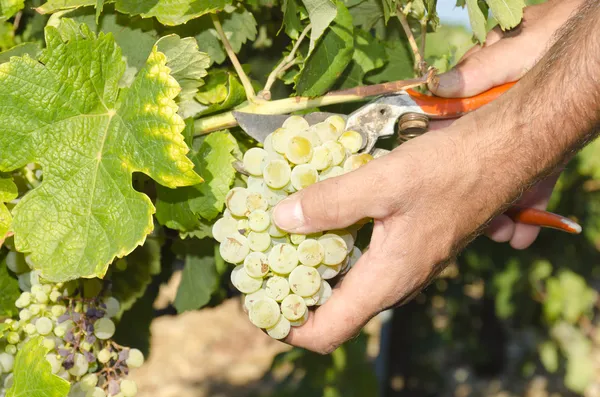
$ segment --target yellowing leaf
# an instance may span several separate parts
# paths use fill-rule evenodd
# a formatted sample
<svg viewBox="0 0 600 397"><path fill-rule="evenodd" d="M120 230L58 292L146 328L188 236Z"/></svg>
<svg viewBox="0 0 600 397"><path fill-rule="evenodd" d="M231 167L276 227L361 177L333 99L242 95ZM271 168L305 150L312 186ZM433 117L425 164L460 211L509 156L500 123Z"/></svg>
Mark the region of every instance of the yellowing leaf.
<svg viewBox="0 0 600 397"><path fill-rule="evenodd" d="M18 192L17 187L14 183L11 178L0 178L0 240L3 240L10 227L12 221L12 217L10 212L4 203L5 203L18 197Z"/></svg>
<svg viewBox="0 0 600 397"><path fill-rule="evenodd" d="M170 187L192 185L202 181L193 170L193 163L185 156L189 150L183 139L184 122L178 115L174 99L180 91L178 84L169 74L166 57L155 48L129 89L119 89L119 82L125 70L120 50L110 34L96 36L83 24L80 34L65 42L55 28L46 28L47 47L36 62L27 56L13 58L0 67L0 171L12 171L31 162L39 163L43 170L43 182L20 201L13 211L16 249L29 254L35 268L40 269L43 277L53 281L61 281L83 277L103 277L113 259L128 254L144 241L153 228L152 214L155 210L149 198L132 188L132 172L145 173L161 184Z"/></svg>

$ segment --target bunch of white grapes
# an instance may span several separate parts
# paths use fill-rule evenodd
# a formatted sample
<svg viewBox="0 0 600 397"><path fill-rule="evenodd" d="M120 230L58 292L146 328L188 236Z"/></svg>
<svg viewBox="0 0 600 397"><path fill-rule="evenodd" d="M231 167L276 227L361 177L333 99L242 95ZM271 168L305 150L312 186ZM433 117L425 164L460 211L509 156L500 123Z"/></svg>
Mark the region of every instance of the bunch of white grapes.
<svg viewBox="0 0 600 397"><path fill-rule="evenodd" d="M311 126L300 116L291 116L284 122L283 126L267 136L263 148L251 148L243 156L243 169L247 175L247 188L236 187L227 192L225 213L212 227L213 236L220 244L220 253L224 260L237 266L231 272L231 282L244 296L244 306L252 323L276 339L283 339L288 335L292 326L300 326L307 321L309 308L324 304L332 294L331 282L339 275L346 273L357 261L362 252L354 245L357 229L337 230L309 235L289 234L278 228L272 221L272 209L289 195L319 181L353 171L374 158L369 154L357 154L363 144L362 136L354 131L346 131L344 118L333 116L324 121Z"/></svg>
<svg viewBox="0 0 600 397"><path fill-rule="evenodd" d="M61 284L45 283L35 270L19 274L19 282L25 290L15 302L16 307L20 309L18 319L5 319L6 330L0 334L0 395L4 395L13 383L13 369L16 353L31 339L41 336L48 352L46 359L50 364L52 373L63 378L71 383L69 397L134 397L137 393L137 386L133 381L124 379L130 369L140 367L144 361L143 355L139 350L122 347L111 340L115 332L115 323L111 319L118 315L121 304L113 297L100 297L86 298L81 290L84 283L99 282L98 280L86 280ZM8 268L17 272L25 269L16 262L22 255L11 251L7 259Z"/></svg>

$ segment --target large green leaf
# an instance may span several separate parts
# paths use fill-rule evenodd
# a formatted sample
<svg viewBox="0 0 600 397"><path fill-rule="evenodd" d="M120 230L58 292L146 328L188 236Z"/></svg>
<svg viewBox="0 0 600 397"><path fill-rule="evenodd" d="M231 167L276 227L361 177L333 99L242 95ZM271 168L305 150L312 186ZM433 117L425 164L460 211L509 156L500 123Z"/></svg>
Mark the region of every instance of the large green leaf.
<svg viewBox="0 0 600 397"><path fill-rule="evenodd" d="M214 220L223 209L226 195L234 180L236 171L232 164L235 158L232 154L239 150L235 138L229 133L225 131L213 133L206 137L197 148L193 148L192 159L196 165L196 171L205 178L205 183L195 186L175 189L159 188L157 202L157 218L162 225L184 232L191 232L200 226L199 216L209 221Z"/></svg>
<svg viewBox="0 0 600 397"><path fill-rule="evenodd" d="M24 7L24 0L0 0L0 21L9 19L13 16Z"/></svg>
<svg viewBox="0 0 600 397"><path fill-rule="evenodd" d="M330 0L302 0L303 3L308 13L312 28L310 34L310 48L309 52L314 49L318 39L323 35L325 31L336 17L338 11L338 7L336 7L335 3Z"/></svg>
<svg viewBox="0 0 600 397"><path fill-rule="evenodd" d="M466 4L468 11L471 26L474 35L477 40L481 43L485 41L487 33L486 26L486 18L483 13L479 5L478 0L466 0Z"/></svg>
<svg viewBox="0 0 600 397"><path fill-rule="evenodd" d="M196 97L198 102L206 106L198 114L206 115L231 109L245 101L246 97L244 89L236 74L225 70L213 70L206 83L199 91Z"/></svg>
<svg viewBox="0 0 600 397"><path fill-rule="evenodd" d="M155 238L148 238L143 246L137 248L124 259L127 264L127 268L121 272L113 272L111 277L112 287L112 295L120 301L121 305L121 313L130 309L137 300L144 295L147 287L152 280L152 277L160 273L161 269L160 244Z"/></svg>
<svg viewBox="0 0 600 397"><path fill-rule="evenodd" d="M344 72L339 81L339 89L348 88L363 85L363 79L367 73L382 67L385 63L387 59L385 48L381 42L368 33L359 29L355 29L355 48L351 62Z"/></svg>
<svg viewBox="0 0 600 397"><path fill-rule="evenodd" d="M155 17L160 22L165 25L171 26L183 24L190 20L201 16L210 13L223 10L227 5L231 4L232 0L122 0L110 1L116 3L116 9L120 12L132 15L139 15L145 18ZM45 14L67 9L71 9L86 6L97 5L97 0L50 0L43 5L37 8L38 12Z"/></svg>
<svg viewBox="0 0 600 397"><path fill-rule="evenodd" d="M0 262L0 317L14 317L18 314L18 310L15 305L15 301L19 297L21 293L17 279L11 276L6 265L6 256L4 256Z"/></svg>
<svg viewBox="0 0 600 397"><path fill-rule="evenodd" d="M366 81L373 84L410 78L413 76L413 65L412 54L405 43L398 41L384 42L388 61L383 68L371 73L366 77Z"/></svg>
<svg viewBox="0 0 600 397"><path fill-rule="evenodd" d="M339 2L337 15L333 23L306 60L303 69L300 74L296 86L296 90L299 95L310 96L316 96L321 95L330 89L351 61L354 50L354 42L352 18L347 9Z"/></svg>
<svg viewBox="0 0 600 397"><path fill-rule="evenodd" d="M523 9L525 6L524 0L486 0L491 10L493 15L503 30L515 28L521 21L523 16Z"/></svg>
<svg viewBox="0 0 600 397"><path fill-rule="evenodd" d="M212 295L219 286L219 281L215 264L215 251L218 250L218 245L211 244L212 252L206 252L200 241L193 239L186 244L185 261L185 265L175 300L174 305L179 313L191 310L196 310L201 308L209 302Z"/></svg>
<svg viewBox="0 0 600 397"><path fill-rule="evenodd" d="M43 276L53 282L83 277L103 277L110 262L133 251L153 228L152 217L154 210L150 198L132 188L132 172L143 172L167 187L191 185L201 182L186 154L189 150L181 134L185 122L176 114L177 108L174 99L181 89L169 74L164 55L155 49L129 89L119 90L118 85L125 69L125 63L111 35L95 35L83 24L80 35L65 42L54 27L47 27L47 47L37 62L25 56L0 65L0 169L6 171L15 170L31 162L40 163L44 171L44 179L40 186L26 194L13 211L14 219L15 245L19 251L29 253L35 267L41 270Z"/></svg>
<svg viewBox="0 0 600 397"><path fill-rule="evenodd" d="M297 39L299 35L303 28L300 16L299 7L296 0L283 0L282 5L282 10L284 15L283 22L283 26L287 35L293 39Z"/></svg>
<svg viewBox="0 0 600 397"><path fill-rule="evenodd" d="M70 388L69 382L53 374L52 375L51 364L44 358L49 350L43 343L44 338L40 336L30 340L19 349L15 359L13 370L13 384L6 393L6 397L66 397L69 392Z"/></svg>
<svg viewBox="0 0 600 397"><path fill-rule="evenodd" d="M17 187L11 178L0 178L0 240L3 240L7 233L9 229L12 222L12 216L9 210L6 206L5 203L17 198L18 194L18 190Z"/></svg>

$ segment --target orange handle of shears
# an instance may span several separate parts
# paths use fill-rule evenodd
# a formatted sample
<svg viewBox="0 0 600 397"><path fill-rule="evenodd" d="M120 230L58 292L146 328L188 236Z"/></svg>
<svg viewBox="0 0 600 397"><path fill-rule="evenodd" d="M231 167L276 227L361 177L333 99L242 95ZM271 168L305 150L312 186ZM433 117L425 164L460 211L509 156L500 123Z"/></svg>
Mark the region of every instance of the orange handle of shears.
<svg viewBox="0 0 600 397"><path fill-rule="evenodd" d="M514 221L520 223L557 229L563 231L574 234L579 234L582 230L581 226L577 223L570 219L554 213L533 208L516 206L513 206L504 213Z"/></svg>
<svg viewBox="0 0 600 397"><path fill-rule="evenodd" d="M456 118L475 110L492 101L508 90L516 84L516 82L504 84L493 88L480 94L471 97L463 98L445 98L423 94L410 89L406 91L410 96L430 118L437 119Z"/></svg>

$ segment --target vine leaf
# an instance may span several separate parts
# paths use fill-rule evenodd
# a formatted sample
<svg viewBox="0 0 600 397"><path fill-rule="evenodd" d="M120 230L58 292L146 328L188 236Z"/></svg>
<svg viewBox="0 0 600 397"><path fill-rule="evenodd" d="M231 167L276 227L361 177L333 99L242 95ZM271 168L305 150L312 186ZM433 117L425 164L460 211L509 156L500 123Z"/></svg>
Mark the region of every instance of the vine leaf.
<svg viewBox="0 0 600 397"><path fill-rule="evenodd" d="M246 100L245 92L243 86L235 74L225 70L212 70L211 75L207 81L206 85L202 87L196 97L197 101L206 107L201 110L198 114L205 115L230 109L240 104Z"/></svg>
<svg viewBox="0 0 600 397"><path fill-rule="evenodd" d="M466 4L470 21L471 26L475 37L480 43L484 43L486 38L487 33L486 26L486 18L478 4L478 0L466 0Z"/></svg>
<svg viewBox="0 0 600 397"><path fill-rule="evenodd" d="M11 317L18 315L19 310L15 307L15 302L21 293L17 279L10 275L6 262L6 254L0 262L0 316Z"/></svg>
<svg viewBox="0 0 600 397"><path fill-rule="evenodd" d="M65 397L68 395L70 388L69 382L53 374L50 363L44 358L49 351L49 349L43 345L44 338L39 336L30 340L19 349L15 359L13 370L13 384L7 391L6 397Z"/></svg>
<svg viewBox="0 0 600 397"><path fill-rule="evenodd" d="M352 18L347 9L339 2L338 7L337 15L333 23L315 48L310 54L306 60L303 69L298 77L296 85L296 90L299 95L308 96L316 96L321 95L329 90L349 64L352 59L354 48L354 42Z"/></svg>
<svg viewBox="0 0 600 397"><path fill-rule="evenodd" d="M524 0L488 0L486 1L490 8L492 13L503 30L511 29L518 25L521 21L523 16L523 9L525 6Z"/></svg>
<svg viewBox="0 0 600 397"><path fill-rule="evenodd" d="M316 45L318 39L323 35L325 31L336 17L339 8L330 0L302 0L305 7L308 13L312 28L311 31L309 53L312 52Z"/></svg>
<svg viewBox="0 0 600 397"><path fill-rule="evenodd" d="M0 178L0 240L3 240L7 233L11 225L12 221L12 217L10 212L6 206L5 203L17 198L18 194L18 190L17 187L11 178Z"/></svg>
<svg viewBox="0 0 600 397"><path fill-rule="evenodd" d="M133 306L136 301L143 296L148 286L152 280L152 277L159 274L161 270L161 243L155 238L148 238L143 246L137 248L130 254L122 260L126 261L127 266L125 270L121 272L113 271L111 279L113 296L118 299L121 304L121 310L119 317Z"/></svg>
<svg viewBox="0 0 600 397"><path fill-rule="evenodd" d="M156 17L159 22L165 25L172 26L183 24L190 20L201 16L210 13L223 10L226 6L231 4L231 0L140 0L136 1L126 0L116 0L115 3L116 8L119 12L132 15L139 15L145 18ZM76 8L84 6L96 6L98 0L50 0L36 9L43 14L51 13L62 10Z"/></svg>
<svg viewBox="0 0 600 397"><path fill-rule="evenodd" d="M300 34L303 29L302 24L300 17L300 12L299 7L296 0L283 0L282 5L282 11L284 16L283 20L283 24L285 31L288 36L294 40L297 40Z"/></svg>
<svg viewBox="0 0 600 397"><path fill-rule="evenodd" d="M196 310L201 308L209 302L212 295L219 286L219 278L217 273L215 257L216 252L208 252L195 238L185 245L186 249L185 256L185 265L182 275L181 280L174 303L175 307L179 313L191 310ZM218 250L217 245L210 245L214 251Z"/></svg>
<svg viewBox="0 0 600 397"><path fill-rule="evenodd" d="M5 21L13 16L19 11L24 8L24 4L25 0L0 0L0 21Z"/></svg>
<svg viewBox="0 0 600 397"><path fill-rule="evenodd" d="M27 56L16 58L0 66L0 104L0 170L11 171L33 162L40 163L44 172L43 183L22 198L13 211L16 249L30 254L35 268L40 270L44 278L57 282L83 277L103 277L109 264L116 257L125 256L142 243L153 228L152 215L155 209L148 197L132 188L132 172L142 172L167 187L192 185L203 181L193 170L193 163L185 156L189 150L183 139L184 122L176 113L177 107L174 101L180 90L174 78L170 76L165 55L154 49L146 65L136 76L131 88L119 90L118 85L125 70L125 64L111 34L97 36L82 24L80 34L65 42L54 27L46 28L47 47L36 61Z"/></svg>
<svg viewBox="0 0 600 397"><path fill-rule="evenodd" d="M398 41L390 41L384 43L388 61L383 68L377 70L367 76L365 80L369 83L374 84L390 81L400 80L413 77L413 65L412 54L411 52L405 43Z"/></svg>
<svg viewBox="0 0 600 397"><path fill-rule="evenodd" d="M205 178L205 183L195 186L172 189L159 187L157 201L157 218L162 225L184 232L190 232L200 227L201 223L198 217L210 221L214 220L223 209L226 195L233 183L236 172L232 164L235 160L234 154L239 150L236 140L231 134L225 131L221 131L210 134L201 142L199 146L194 148L191 157L196 166L196 171Z"/></svg>
<svg viewBox="0 0 600 397"><path fill-rule="evenodd" d="M373 37L371 34L360 29L355 29L355 48L351 62L344 72L340 79L339 89L343 89L363 85L363 80L366 74L372 71L383 67L387 60L387 56L385 48L380 41Z"/></svg>

